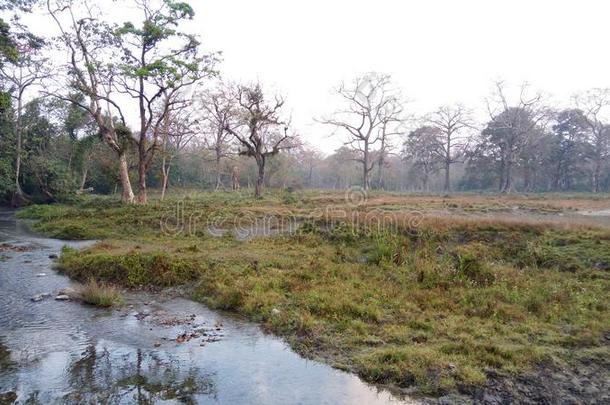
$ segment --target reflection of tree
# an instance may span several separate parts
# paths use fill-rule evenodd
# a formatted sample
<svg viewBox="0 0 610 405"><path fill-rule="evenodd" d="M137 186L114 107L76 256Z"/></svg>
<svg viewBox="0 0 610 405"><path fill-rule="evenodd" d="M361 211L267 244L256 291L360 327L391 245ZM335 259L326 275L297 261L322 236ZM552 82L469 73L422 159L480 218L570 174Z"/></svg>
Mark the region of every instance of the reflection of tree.
<svg viewBox="0 0 610 405"><path fill-rule="evenodd" d="M184 362L160 353L143 351L139 349L123 353L117 352L113 354L106 348L100 350L91 344L85 351L80 359L74 361L70 367L68 383L73 391L64 399L69 402L106 402L115 403L124 401L142 404L154 403L159 400L167 400L176 399L186 403L195 403L194 396L205 395L215 398L217 394L213 375L204 373L196 367L191 367L185 370Z"/></svg>
<svg viewBox="0 0 610 405"><path fill-rule="evenodd" d="M10 357L10 352L6 346L5 346L1 340L0 341L0 370L5 370L9 368L12 364Z"/></svg>

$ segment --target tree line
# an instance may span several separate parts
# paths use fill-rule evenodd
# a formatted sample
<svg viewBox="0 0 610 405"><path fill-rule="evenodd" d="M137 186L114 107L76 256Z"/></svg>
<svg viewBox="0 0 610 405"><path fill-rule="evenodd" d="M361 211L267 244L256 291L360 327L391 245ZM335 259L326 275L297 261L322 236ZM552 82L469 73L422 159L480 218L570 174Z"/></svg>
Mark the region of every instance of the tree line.
<svg viewBox="0 0 610 405"><path fill-rule="evenodd" d="M257 198L265 187L298 188L343 188L358 185L366 189L409 191L495 190L505 193L516 191L610 191L610 89L592 89L575 95L569 108L554 108L544 95L524 84L515 90L503 82L494 82L494 89L486 101L485 117L461 104L439 106L435 111L419 117L409 112L409 104L389 75L370 72L335 88L338 110L315 119L343 141L343 146L327 155L312 145L292 126L283 95L268 92L261 83L235 83L222 78L219 71L220 53L204 51L198 37L180 30L184 22L196 18L190 3L173 0L124 0L140 12L139 22L114 23L95 2L84 0L0 0L0 9L5 17L35 12L45 16L59 34L52 38L38 38L18 18L0 19L0 199L17 206L33 201L57 201L91 189L101 193L120 193L124 202L147 204L149 187L159 188L163 199L169 186L229 189L252 187Z"/></svg>

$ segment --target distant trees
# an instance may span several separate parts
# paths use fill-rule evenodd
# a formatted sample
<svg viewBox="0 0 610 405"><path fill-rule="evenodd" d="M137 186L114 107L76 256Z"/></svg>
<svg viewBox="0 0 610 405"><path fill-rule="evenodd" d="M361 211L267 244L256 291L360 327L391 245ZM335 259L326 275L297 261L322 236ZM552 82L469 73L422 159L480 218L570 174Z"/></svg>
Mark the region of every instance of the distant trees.
<svg viewBox="0 0 610 405"><path fill-rule="evenodd" d="M576 104L583 112L586 124L589 130L589 141L592 148L593 178L593 191L596 193L600 192L601 186L602 168L610 156L610 127L608 121L610 118L610 89L598 89L590 90L575 97Z"/></svg>
<svg viewBox="0 0 610 405"><path fill-rule="evenodd" d="M53 58L45 59L51 48L18 19L6 18L9 13L20 13L36 4L36 0L0 0L0 116L0 198L3 202L52 201L88 185L103 193L120 192L124 202L136 202L131 181L137 181L137 202L146 204L148 186L159 187L164 198L169 184L220 189L230 173L233 189L251 185L257 198L265 187L346 188L357 184L369 189L444 191L497 189L502 192L568 191L610 191L610 89L591 89L575 96L572 105L557 110L526 84L514 89L498 81L487 104L488 120L473 122L474 113L460 104L446 105L422 116L415 127L411 127L400 90L394 87L389 75L370 72L334 89L342 106L318 122L333 128L333 134L342 137L343 146L332 152L323 153L314 145L304 145L290 128L284 98L264 91L262 84L207 83L206 78L215 76L216 53L203 53L198 39L182 30L195 13L187 1L174 0L116 0L112 5L129 5L140 12L140 21L115 24L105 15L106 5L85 0L39 0L59 29Z"/></svg>
<svg viewBox="0 0 610 405"><path fill-rule="evenodd" d="M459 104L454 105L442 106L426 118L429 125L437 129L436 145L434 153L438 158L442 164L444 171L444 191L448 193L451 189L450 169L452 165L456 163L462 162L466 155L469 142L469 134L465 131L474 127L474 123L469 110Z"/></svg>
<svg viewBox="0 0 610 405"><path fill-rule="evenodd" d="M552 190L558 191L573 190L578 177L582 178L586 170L586 162L590 155L590 146L587 142L587 125L586 118L581 110L577 109L565 109L556 114L556 121L552 128L552 145L549 157L549 165L551 165L552 179Z"/></svg>
<svg viewBox="0 0 610 405"><path fill-rule="evenodd" d="M426 192L430 192L430 176L437 171L441 162L439 158L439 139L443 133L439 128L431 126L422 126L409 133L406 140L403 145L404 146L403 153L404 158L409 160L413 163L413 167L421 179L421 189Z"/></svg>
<svg viewBox="0 0 610 405"><path fill-rule="evenodd" d="M331 118L325 118L320 121L341 130L346 136L347 140L344 144L357 153L357 159L362 166L362 186L367 191L371 186L371 173L377 162L380 173L380 183L384 182L382 172L385 158L389 149L391 137L400 133L403 121L403 106L399 92L392 87L390 76L372 72L357 78L350 84L343 83L336 91L345 105L343 109L336 111Z"/></svg>
<svg viewBox="0 0 610 405"><path fill-rule="evenodd" d="M154 131L161 140L161 173L162 177L161 184L161 195L160 200L164 200L169 183L170 173L174 158L184 150L189 144L199 133L201 129L200 123L195 113L191 100L184 99L181 94L176 92L169 96L166 95L161 107L163 116L162 119L156 119ZM171 100L166 98L171 96Z"/></svg>
<svg viewBox="0 0 610 405"><path fill-rule="evenodd" d="M201 119L203 124L204 138L207 148L213 152L213 158L216 173L215 190L221 189L222 183L222 160L233 155L232 150L234 146L234 137L226 128L231 126L237 112L230 85L219 81L214 87L204 89L195 95L197 105L201 110Z"/></svg>
<svg viewBox="0 0 610 405"><path fill-rule="evenodd" d="M234 87L231 96L234 106L234 114L230 122L225 125L225 130L235 138L241 148L240 154L254 158L258 169L254 195L258 198L262 195L265 178L265 171L268 158L278 154L282 150L294 147L298 142L298 138L288 132L288 121L282 117L282 108L285 102L281 96L275 95L272 100L266 96L260 84L256 83L251 85L238 85Z"/></svg>
<svg viewBox="0 0 610 405"><path fill-rule="evenodd" d="M538 130L544 119L548 118L548 111L542 102L542 97L541 93L529 94L529 87L527 83L521 85L518 98L513 102L509 101L503 82L496 82L492 101L487 103L491 120L482 133L486 143L497 150L497 155L499 159L500 184L499 189L501 193L509 193L513 190L514 170L518 163L519 155Z"/></svg>

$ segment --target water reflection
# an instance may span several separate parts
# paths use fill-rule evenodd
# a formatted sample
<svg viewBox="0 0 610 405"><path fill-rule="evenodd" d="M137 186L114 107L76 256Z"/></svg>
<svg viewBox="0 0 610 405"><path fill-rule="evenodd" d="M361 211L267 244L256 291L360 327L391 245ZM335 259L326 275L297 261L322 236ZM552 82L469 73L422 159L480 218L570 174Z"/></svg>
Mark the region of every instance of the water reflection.
<svg viewBox="0 0 610 405"><path fill-rule="evenodd" d="M68 375L70 388L74 390L63 399L70 401L79 402L128 403L151 404L159 401L178 400L183 403L197 403L196 399L205 396L215 399L216 389L213 374L208 375L197 367L183 368L183 364L175 359L166 359L158 353L150 352L138 349L126 354L113 355L107 346L96 347L92 345L87 348L82 357L71 364Z"/></svg>

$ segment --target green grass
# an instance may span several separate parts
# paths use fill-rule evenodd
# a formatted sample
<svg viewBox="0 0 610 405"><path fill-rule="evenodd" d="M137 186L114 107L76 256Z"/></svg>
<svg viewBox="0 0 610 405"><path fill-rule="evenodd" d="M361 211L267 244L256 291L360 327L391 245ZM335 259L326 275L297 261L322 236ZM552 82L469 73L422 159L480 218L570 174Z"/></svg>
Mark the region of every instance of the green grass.
<svg viewBox="0 0 610 405"><path fill-rule="evenodd" d="M239 241L232 237L212 238L202 228L192 232L167 233L160 230L159 222L175 211L175 200L143 207L122 205L108 200L88 200L72 206L30 207L20 215L41 220L35 226L52 234L70 224L107 238L81 253L65 247L58 265L60 270L81 281L96 280L130 287L193 284L194 298L214 308L234 311L263 324L266 329L285 338L295 350L310 358L321 359L339 368L354 371L370 382L417 387L420 393L438 395L460 387L484 384L487 369L510 375L546 362L564 363L579 358L575 353L610 357L610 350L603 334L610 332L610 232L600 229L490 220L425 219L419 225L371 230L344 221L333 227L318 219L306 222L297 235ZM270 213L306 218L319 204L340 204L341 196L309 192L298 195L267 195L262 201L226 193L191 195L184 203L202 221L220 214L240 217ZM419 197L409 198L390 193L376 197L375 207L420 205ZM553 205L553 199L536 200L529 196L523 204ZM585 205L589 202L568 200L570 205ZM425 196L435 205L442 197ZM453 199L471 201L469 196L458 196Z"/></svg>

